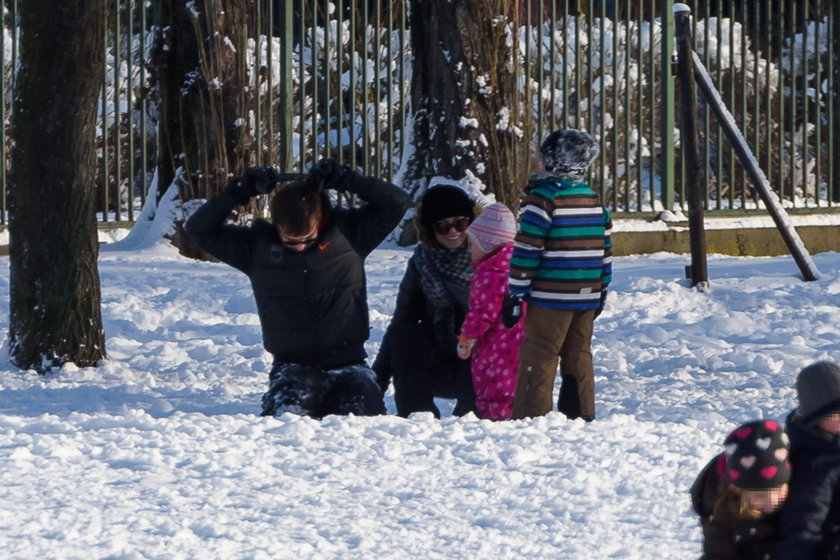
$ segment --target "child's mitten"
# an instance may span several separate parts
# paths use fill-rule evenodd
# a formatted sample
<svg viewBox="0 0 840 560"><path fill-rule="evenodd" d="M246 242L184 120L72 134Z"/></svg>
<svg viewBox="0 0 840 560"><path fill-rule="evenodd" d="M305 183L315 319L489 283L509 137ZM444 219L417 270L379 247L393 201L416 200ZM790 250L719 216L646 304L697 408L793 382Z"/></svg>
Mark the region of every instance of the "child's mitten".
<svg viewBox="0 0 840 560"><path fill-rule="evenodd" d="M469 358L476 341L476 340L465 336L464 334L461 334L458 339L457 349L457 353L460 358L465 360Z"/></svg>

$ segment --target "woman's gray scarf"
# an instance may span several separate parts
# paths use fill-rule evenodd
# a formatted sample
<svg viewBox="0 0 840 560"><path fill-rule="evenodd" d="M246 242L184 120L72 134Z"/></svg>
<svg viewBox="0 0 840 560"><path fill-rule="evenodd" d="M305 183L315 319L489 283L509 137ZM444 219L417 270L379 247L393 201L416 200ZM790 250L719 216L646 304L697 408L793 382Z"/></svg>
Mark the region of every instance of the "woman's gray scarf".
<svg viewBox="0 0 840 560"><path fill-rule="evenodd" d="M419 244L414 251L414 260L418 271L422 289L424 293L434 307L439 308L457 303L465 308L469 307L469 292L472 273L472 265L468 245L464 244L456 249L432 248Z"/></svg>

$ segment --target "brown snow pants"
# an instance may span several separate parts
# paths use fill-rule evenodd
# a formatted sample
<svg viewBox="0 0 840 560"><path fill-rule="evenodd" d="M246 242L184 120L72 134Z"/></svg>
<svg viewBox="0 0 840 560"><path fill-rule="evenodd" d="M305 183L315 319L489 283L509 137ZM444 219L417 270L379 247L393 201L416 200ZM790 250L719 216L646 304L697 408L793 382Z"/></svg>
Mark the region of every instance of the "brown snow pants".
<svg viewBox="0 0 840 560"><path fill-rule="evenodd" d="M517 386L512 409L512 419L546 415L552 408L552 395L559 359L561 378L561 388L558 403L558 410L570 418L583 418L590 421L595 418L594 381L591 347L595 310L577 311L530 305L525 318L525 336L521 347Z"/></svg>

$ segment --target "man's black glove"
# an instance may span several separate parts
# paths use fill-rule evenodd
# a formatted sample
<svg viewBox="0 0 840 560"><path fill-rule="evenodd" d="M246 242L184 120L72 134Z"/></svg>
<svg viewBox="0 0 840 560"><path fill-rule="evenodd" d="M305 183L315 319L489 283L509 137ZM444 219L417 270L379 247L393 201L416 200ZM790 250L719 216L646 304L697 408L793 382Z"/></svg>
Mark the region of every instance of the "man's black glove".
<svg viewBox="0 0 840 560"><path fill-rule="evenodd" d="M511 293L506 296L501 308L501 313L502 323L505 328L513 328L519 321L522 317L523 313L523 303L525 295L520 293Z"/></svg>
<svg viewBox="0 0 840 560"><path fill-rule="evenodd" d="M310 168L309 173L311 181L317 185L322 189L333 189L340 192L347 191L355 174L349 165L341 165L333 159L322 159Z"/></svg>
<svg viewBox="0 0 840 560"><path fill-rule="evenodd" d="M262 167L256 167L246 168L242 176L230 182L226 189L237 197L241 204L246 204L253 196L269 194L277 184L279 176L276 170L271 166L264 166Z"/></svg>

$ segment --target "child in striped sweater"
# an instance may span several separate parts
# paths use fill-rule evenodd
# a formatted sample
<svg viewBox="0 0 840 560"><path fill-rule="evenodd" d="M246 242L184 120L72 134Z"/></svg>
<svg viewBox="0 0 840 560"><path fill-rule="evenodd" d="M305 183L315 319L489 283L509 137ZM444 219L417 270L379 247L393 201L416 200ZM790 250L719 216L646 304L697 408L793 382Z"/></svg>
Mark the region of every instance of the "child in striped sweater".
<svg viewBox="0 0 840 560"><path fill-rule="evenodd" d="M599 149L594 139L584 131L560 130L549 134L540 148L542 170L531 177L520 208L519 227L511 263L508 304L527 301L529 306L525 324L525 337L521 348L517 387L512 412L513 419L546 415L552 408L552 396L559 355L561 382L558 410L570 418L582 418L589 421L595 418L594 375L590 348L594 321L603 309L611 276L612 251L611 238L611 217L596 193L584 180L586 170L598 155Z"/></svg>

